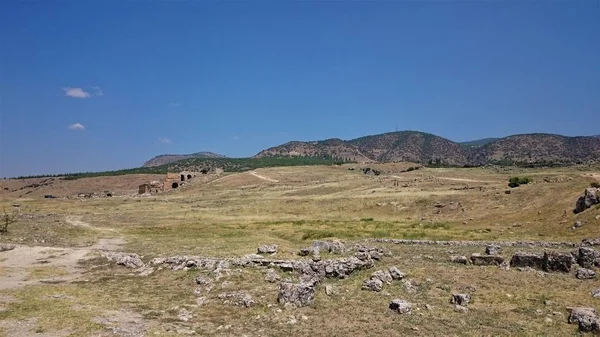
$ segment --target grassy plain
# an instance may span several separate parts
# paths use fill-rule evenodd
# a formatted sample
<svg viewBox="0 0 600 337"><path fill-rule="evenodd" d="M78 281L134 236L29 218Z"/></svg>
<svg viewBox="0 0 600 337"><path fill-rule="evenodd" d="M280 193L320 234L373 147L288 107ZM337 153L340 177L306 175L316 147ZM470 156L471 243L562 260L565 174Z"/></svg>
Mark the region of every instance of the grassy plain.
<svg viewBox="0 0 600 337"><path fill-rule="evenodd" d="M89 250L88 257L77 264L82 274L66 283L43 282L46 278L65 274L62 266L22 266L29 274L28 279L41 282L0 290L0 327L6 336L107 336L180 335L190 333L214 336L293 336L460 335L576 335L577 327L566 323L566 306L598 306L590 292L600 286L599 280L581 281L568 274L550 274L451 264L448 255L483 252L481 247L458 247L375 244L392 253L374 267L343 280L325 280L336 287L340 294L327 297L321 284L313 306L288 311L276 304L277 284L265 282L262 269L243 268L213 283L213 288L196 291L194 280L198 270L179 271L159 270L148 276L133 275L131 270L106 262L93 248L100 240L125 240L119 250L140 254L146 262L157 256L196 255L211 257L238 257L254 253L259 244L279 244L278 258L299 258L295 252L318 239L341 239L350 244L369 238L512 241L531 240L579 242L584 238L600 236L600 209L592 209L578 215L571 213L576 199L591 182L599 180L597 167L578 167L543 169L500 168L430 169L402 172L414 163L369 165L383 171L379 176L364 175L357 165L267 168L245 173L230 174L208 183L193 183L189 188L148 197L127 196L91 199L67 199L15 198L13 194L0 196L0 209L18 204L22 215L8 235L0 237L0 243ZM381 294L361 290L362 282L372 271L394 265L406 273L417 289L413 293L400 283L385 285ZM217 294L239 290L249 293L259 303L249 309L222 303ZM451 292L469 292L474 295L468 313L459 313L448 303ZM403 298L417 305L411 314L397 315L386 307L392 298ZM509 176L528 176L535 182L513 189L507 187ZM541 248L505 248L502 255L508 258L517 250L542 252ZM0 281L14 270L0 268ZM184 310L193 316L186 321L177 317ZM574 221L582 221L584 226L571 231ZM103 189L102 178L91 178ZM278 271L284 279L297 277ZM88 226L66 220L76 218ZM298 322L289 325L291 315ZM202 271L210 279L215 275Z"/></svg>

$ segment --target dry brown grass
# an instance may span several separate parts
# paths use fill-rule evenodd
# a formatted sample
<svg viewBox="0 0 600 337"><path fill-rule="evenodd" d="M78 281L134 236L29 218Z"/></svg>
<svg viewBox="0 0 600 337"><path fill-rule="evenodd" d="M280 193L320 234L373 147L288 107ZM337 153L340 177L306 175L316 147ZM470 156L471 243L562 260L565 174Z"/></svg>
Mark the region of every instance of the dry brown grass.
<svg viewBox="0 0 600 337"><path fill-rule="evenodd" d="M127 242L124 249L144 256L146 262L150 257L181 254L231 257L254 253L258 244L275 243L281 246L277 258L295 258L295 251L317 239L339 238L350 241L373 237L455 240L535 240L579 242L583 238L598 236L600 210L594 209L575 216L571 211L576 199L589 184L595 171L581 168L492 170L488 169L428 169L399 173L407 164L386 164L380 168L389 173L373 178L347 168L356 165L259 169L257 174L280 182L268 181L246 173L233 174L208 184L196 184L186 190L144 198L114 198L77 200L61 199L5 199L0 201L0 207L19 202L22 212L33 216L14 225L9 235L0 237L0 241L50 246L89 246L101 237L123 236ZM158 271L146 277L131 276L129 270L110 264L100 258L82 264L87 282L36 286L4 292L19 301L8 304L9 311L0 312L0 319L16 320L37 317L37 324L46 331L68 330L77 337L105 331L95 318L115 309L142 314L148 334L175 335L178 328L188 327L200 335L299 336L400 335L574 335L577 327L566 324L566 306L583 305L596 306L590 290L600 287L599 281L580 281L570 275L498 270L494 267L460 266L447 262L451 249L457 254L481 253L481 248L382 245L393 253L375 268L396 265L419 285L417 293L408 293L400 283L384 286L385 295L360 290L361 283L372 271L364 271L345 280L325 280L339 288L340 294L330 297L325 295L321 286L313 306L292 311L282 310L276 303L277 285L265 282L263 272L257 269L244 269L216 283L211 291L201 293L209 302L197 307L194 280L197 271ZM222 291L247 290L259 303L254 307L245 309L221 303L217 296ZM456 313L448 302L451 292L463 291L473 286L473 301L467 314ZM412 314L399 316L387 309L388 301L396 296L414 302L417 308ZM95 227L115 229L118 233L71 226L65 220L66 215L78 215ZM531 176L535 183L505 192L508 176ZM178 322L177 311L185 307L195 315L189 322ZM584 226L574 231L570 229L575 220L584 221ZM294 326L286 324L291 314L299 320ZM40 270L33 276L43 278L49 271ZM517 249L507 249L503 255L509 257ZM52 294L65 294L60 299L52 298ZM433 310L425 310L425 304L433 305ZM443 208L434 207L437 202L445 204Z"/></svg>

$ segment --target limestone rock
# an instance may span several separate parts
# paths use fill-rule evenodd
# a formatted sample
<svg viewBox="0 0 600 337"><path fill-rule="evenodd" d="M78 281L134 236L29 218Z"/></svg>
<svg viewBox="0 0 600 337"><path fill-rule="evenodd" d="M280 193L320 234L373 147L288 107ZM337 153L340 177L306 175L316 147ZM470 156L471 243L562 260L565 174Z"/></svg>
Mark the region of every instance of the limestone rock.
<svg viewBox="0 0 600 337"><path fill-rule="evenodd" d="M536 254L531 253L517 252L512 257L509 265L513 268L525 268L527 267L536 269L541 270L544 264L544 260L543 256Z"/></svg>
<svg viewBox="0 0 600 337"><path fill-rule="evenodd" d="M593 279L596 277L596 273L593 270L584 268L579 268L576 273L576 278L581 279Z"/></svg>
<svg viewBox="0 0 600 337"><path fill-rule="evenodd" d="M372 291L379 292L381 291L383 287L383 283L380 279L376 278L372 278L364 281L362 287L363 290L368 290Z"/></svg>
<svg viewBox="0 0 600 337"><path fill-rule="evenodd" d="M469 303L471 299L471 295L469 294L452 294L450 301L451 304L456 304L461 306L465 306Z"/></svg>
<svg viewBox="0 0 600 337"><path fill-rule="evenodd" d="M600 203L600 188L585 188L584 195L580 197L577 201L575 206L574 213L579 213L584 211L592 206Z"/></svg>
<svg viewBox="0 0 600 337"><path fill-rule="evenodd" d="M106 259L119 265L125 266L127 268L135 269L143 267L145 265L138 254L131 254L120 252L113 252L110 251L106 252L101 253Z"/></svg>
<svg viewBox="0 0 600 337"><path fill-rule="evenodd" d="M600 323L596 309L592 308L584 307L577 307L573 308L568 308L569 314L568 322L571 324L577 323L579 328L579 332L596 332L600 331Z"/></svg>
<svg viewBox="0 0 600 337"><path fill-rule="evenodd" d="M281 278L273 268L270 268L266 270L265 281L272 283L279 281Z"/></svg>
<svg viewBox="0 0 600 337"><path fill-rule="evenodd" d="M486 247L486 251L485 249L486 254L491 255L497 255L501 253L502 249L500 246L494 245L489 245L487 246Z"/></svg>
<svg viewBox="0 0 600 337"><path fill-rule="evenodd" d="M600 299L600 288L598 288L592 291L592 295L595 299L596 298Z"/></svg>
<svg viewBox="0 0 600 337"><path fill-rule="evenodd" d="M450 260L452 263L465 264L465 265L468 264L468 258L465 256L450 256Z"/></svg>
<svg viewBox="0 0 600 337"><path fill-rule="evenodd" d="M482 255L475 253L471 255L470 259L472 264L481 266L488 265L494 265L498 266L503 263L505 259L503 257L495 255Z"/></svg>
<svg viewBox="0 0 600 337"><path fill-rule="evenodd" d="M230 293L222 293L218 295L218 298L222 300L226 303L232 304L238 306L251 307L256 303L249 294L242 292L234 292Z"/></svg>
<svg viewBox="0 0 600 337"><path fill-rule="evenodd" d="M326 285L325 288L325 292L327 296L332 296L337 294L338 292L336 288L332 285Z"/></svg>
<svg viewBox="0 0 600 337"><path fill-rule="evenodd" d="M391 276L393 280L402 280L406 275L406 274L400 271L397 267L393 266L389 268L389 273Z"/></svg>
<svg viewBox="0 0 600 337"><path fill-rule="evenodd" d="M384 283L390 284L391 283L393 279L391 275L388 271L381 270L377 270L371 274L371 279L378 279Z"/></svg>
<svg viewBox="0 0 600 337"><path fill-rule="evenodd" d="M574 261L573 256L568 253L550 252L548 251L544 253L543 260L543 270L547 272L559 272L568 273L571 271L571 267Z"/></svg>
<svg viewBox="0 0 600 337"><path fill-rule="evenodd" d="M345 247L343 243L342 242L338 240L328 241L323 241L317 240L313 242L312 247L322 252L327 252L335 254L340 254L344 252L345 251Z"/></svg>
<svg viewBox="0 0 600 337"><path fill-rule="evenodd" d="M412 309L412 304L404 300L400 299L394 299L390 302L389 307L390 309L400 314L404 314L410 312Z"/></svg>
<svg viewBox="0 0 600 337"><path fill-rule="evenodd" d="M278 250L278 245L274 244L272 245L262 245L258 247L257 252L259 254L275 254Z"/></svg>
<svg viewBox="0 0 600 337"><path fill-rule="evenodd" d="M300 283L296 284L284 282L280 284L279 288L278 301L281 304L292 304L298 307L301 307L309 305L313 303L315 294L315 283Z"/></svg>
<svg viewBox="0 0 600 337"><path fill-rule="evenodd" d="M578 253L577 263L582 267L585 268L590 268L594 266L597 255L596 251L592 248L588 247L580 247Z"/></svg>

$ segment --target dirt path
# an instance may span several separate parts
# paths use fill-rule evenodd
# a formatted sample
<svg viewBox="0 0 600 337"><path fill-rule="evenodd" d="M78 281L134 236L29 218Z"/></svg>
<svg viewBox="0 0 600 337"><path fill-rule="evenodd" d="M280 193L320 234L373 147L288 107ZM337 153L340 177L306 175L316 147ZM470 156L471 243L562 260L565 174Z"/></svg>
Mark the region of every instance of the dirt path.
<svg viewBox="0 0 600 337"><path fill-rule="evenodd" d="M279 183L278 182L280 181L273 179L260 175L257 173L253 171L251 171L248 173L260 179L265 180L271 182Z"/></svg>
<svg viewBox="0 0 600 337"><path fill-rule="evenodd" d="M89 247L62 248L37 246L17 246L12 250L0 252L0 290L18 288L29 285L48 283L61 283L76 280L82 275L82 271L78 266L79 261L91 258L94 252L105 250L118 250L125 242L124 238L120 235L116 237L99 239L97 243ZM118 234L116 230L108 228L99 228L85 222L81 221L81 217L69 216L65 219L69 224L109 233Z"/></svg>
<svg viewBox="0 0 600 337"><path fill-rule="evenodd" d="M481 180L476 180L463 178L459 178L441 177L434 177L434 178L446 180L464 182L483 183L494 183L497 181Z"/></svg>

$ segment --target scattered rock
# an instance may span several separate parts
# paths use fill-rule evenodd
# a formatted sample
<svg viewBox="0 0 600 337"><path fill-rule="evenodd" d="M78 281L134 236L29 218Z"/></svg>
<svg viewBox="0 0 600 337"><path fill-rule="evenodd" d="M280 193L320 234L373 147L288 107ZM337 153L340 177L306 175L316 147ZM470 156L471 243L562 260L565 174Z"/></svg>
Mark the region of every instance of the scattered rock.
<svg viewBox="0 0 600 337"><path fill-rule="evenodd" d="M119 265L125 266L126 268L135 269L143 267L145 265L138 254L132 254L120 252L114 252L108 251L106 252L102 252L102 256L106 258L106 259Z"/></svg>
<svg viewBox="0 0 600 337"><path fill-rule="evenodd" d="M596 332L600 331L600 323L596 309L592 308L582 307L576 307L574 308L567 308L569 313L568 322L571 324L577 323L580 332Z"/></svg>
<svg viewBox="0 0 600 337"><path fill-rule="evenodd" d="M328 241L323 241L315 240L312 245L313 249L317 249L319 251L324 252L322 251L327 252L335 254L340 254L344 252L345 251L345 247L343 243L342 242L338 240Z"/></svg>
<svg viewBox="0 0 600 337"><path fill-rule="evenodd" d="M594 279L596 275L596 274L593 270L584 268L579 268L576 273L576 278L581 279Z"/></svg>
<svg viewBox="0 0 600 337"><path fill-rule="evenodd" d="M462 313L466 313L468 312L468 308L467 307L456 304L454 308L454 311Z"/></svg>
<svg viewBox="0 0 600 337"><path fill-rule="evenodd" d="M592 206L600 203L600 188L585 188L584 195L580 197L577 201L575 206L574 213L579 213L584 211Z"/></svg>
<svg viewBox="0 0 600 337"><path fill-rule="evenodd" d="M368 290L372 291L379 292L381 291L383 287L383 283L380 279L376 278L372 278L364 281L362 287L363 290Z"/></svg>
<svg viewBox="0 0 600 337"><path fill-rule="evenodd" d="M502 252L502 248L500 246L492 245L488 245L490 246L486 246L485 252L489 255L497 255L501 253Z"/></svg>
<svg viewBox="0 0 600 337"><path fill-rule="evenodd" d="M390 284L391 283L393 279L391 275L388 271L381 270L377 270L371 274L371 279L378 279L384 283Z"/></svg>
<svg viewBox="0 0 600 337"><path fill-rule="evenodd" d="M543 270L547 272L559 272L568 273L571 271L571 267L574 261L573 256L568 253L550 252L548 251L544 253L543 260Z"/></svg>
<svg viewBox="0 0 600 337"><path fill-rule="evenodd" d="M265 281L272 283L279 281L281 278L277 272L272 268L270 268L266 270Z"/></svg>
<svg viewBox="0 0 600 337"><path fill-rule="evenodd" d="M482 255L475 253L471 255L470 259L472 264L475 265L481 266L488 265L494 265L498 266L504 262L505 260L503 257L495 255Z"/></svg>
<svg viewBox="0 0 600 337"><path fill-rule="evenodd" d="M289 325L293 325L297 324L298 321L297 320L295 317L296 316L289 316L287 323Z"/></svg>
<svg viewBox="0 0 600 337"><path fill-rule="evenodd" d="M471 299L471 295L469 294L452 294L450 301L451 304L456 304L461 306L465 306L469 303Z"/></svg>
<svg viewBox="0 0 600 337"><path fill-rule="evenodd" d="M391 276L393 280L402 280L406 275L406 274L400 271L397 267L393 266L389 268L389 273Z"/></svg>
<svg viewBox="0 0 600 337"><path fill-rule="evenodd" d="M278 250L278 245L274 244L272 245L262 245L258 247L257 252L259 254L275 254Z"/></svg>
<svg viewBox="0 0 600 337"><path fill-rule="evenodd" d="M450 260L452 263L465 264L465 265L468 264L468 258L465 256L450 256Z"/></svg>
<svg viewBox="0 0 600 337"><path fill-rule="evenodd" d="M389 307L390 309L400 314L404 314L410 312L412 309L412 304L404 300L400 299L394 299L390 302Z"/></svg>
<svg viewBox="0 0 600 337"><path fill-rule="evenodd" d="M280 284L279 289L278 299L278 303L286 305L285 304L289 303L299 307L307 306L313 303L315 294L315 289L316 283L300 283L296 284L284 282Z"/></svg>
<svg viewBox="0 0 600 337"><path fill-rule="evenodd" d="M181 321L184 322L188 322L193 316L191 312L184 308L183 308L179 310L177 318Z"/></svg>
<svg viewBox="0 0 600 337"><path fill-rule="evenodd" d="M16 246L11 244L3 243L1 243L0 246L0 252L9 251L15 249Z"/></svg>
<svg viewBox="0 0 600 337"><path fill-rule="evenodd" d="M510 261L510 266L513 268L523 268L527 267L541 270L543 268L544 262L543 256L536 254L531 253L517 252L512 257Z"/></svg>
<svg viewBox="0 0 600 337"><path fill-rule="evenodd" d="M587 247L580 247L578 253L577 263L582 267L585 268L591 268L594 266L597 254L595 250L593 248Z"/></svg>
<svg viewBox="0 0 600 337"><path fill-rule="evenodd" d="M598 288L592 291L592 295L595 299L596 298L600 299L600 288Z"/></svg>
<svg viewBox="0 0 600 337"><path fill-rule="evenodd" d="M199 285L206 286L211 284L211 280L202 276L203 275L198 275L195 279L195 283Z"/></svg>
<svg viewBox="0 0 600 337"><path fill-rule="evenodd" d="M327 296L332 296L337 294L338 292L336 288L332 285L326 285L325 288L325 292Z"/></svg>
<svg viewBox="0 0 600 337"><path fill-rule="evenodd" d="M232 304L238 306L251 307L256 303L249 294L242 292L234 292L230 293L222 293L218 295L218 299L224 300L225 303Z"/></svg>
<svg viewBox="0 0 600 337"><path fill-rule="evenodd" d="M581 221L576 221L571 228L572 230L576 230L575 229L580 227L584 225L583 224Z"/></svg>

